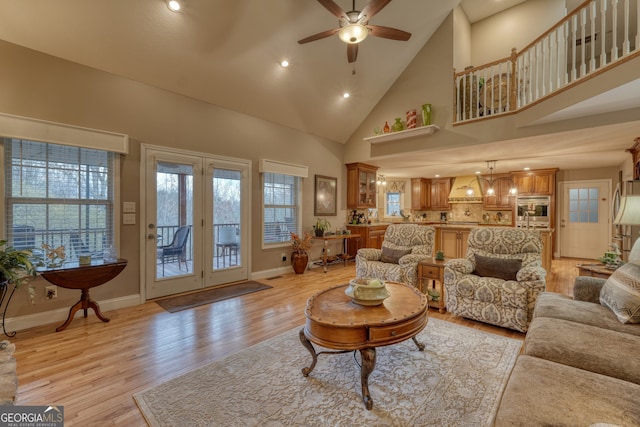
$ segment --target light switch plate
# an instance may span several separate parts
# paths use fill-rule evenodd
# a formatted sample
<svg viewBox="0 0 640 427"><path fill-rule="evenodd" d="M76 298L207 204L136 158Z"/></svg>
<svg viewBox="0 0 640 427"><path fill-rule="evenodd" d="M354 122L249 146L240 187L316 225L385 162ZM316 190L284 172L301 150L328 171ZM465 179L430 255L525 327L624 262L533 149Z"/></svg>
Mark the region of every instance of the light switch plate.
<svg viewBox="0 0 640 427"><path fill-rule="evenodd" d="M134 214L123 214L123 217L122 224L127 225L135 225L136 223L136 215Z"/></svg>
<svg viewBox="0 0 640 427"><path fill-rule="evenodd" d="M136 202L123 202L123 213L135 213L136 211Z"/></svg>

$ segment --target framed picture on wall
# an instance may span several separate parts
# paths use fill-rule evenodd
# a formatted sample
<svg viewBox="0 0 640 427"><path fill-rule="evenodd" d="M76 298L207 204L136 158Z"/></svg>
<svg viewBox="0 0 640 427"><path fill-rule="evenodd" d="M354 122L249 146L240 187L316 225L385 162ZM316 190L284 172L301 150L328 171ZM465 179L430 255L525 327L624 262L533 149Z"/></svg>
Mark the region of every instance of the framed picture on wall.
<svg viewBox="0 0 640 427"><path fill-rule="evenodd" d="M337 178L319 175L315 175L315 185L314 216L333 216L337 215Z"/></svg>

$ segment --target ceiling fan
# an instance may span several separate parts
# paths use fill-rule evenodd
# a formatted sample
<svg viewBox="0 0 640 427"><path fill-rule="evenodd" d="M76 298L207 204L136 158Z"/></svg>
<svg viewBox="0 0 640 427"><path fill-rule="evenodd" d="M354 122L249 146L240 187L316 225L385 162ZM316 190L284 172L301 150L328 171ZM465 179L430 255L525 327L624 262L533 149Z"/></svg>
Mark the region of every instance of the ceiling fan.
<svg viewBox="0 0 640 427"><path fill-rule="evenodd" d="M352 63L356 61L358 52L358 44L364 40L369 34L379 37L395 40L406 41L411 37L410 33L394 28L375 25L369 25L369 20L386 6L392 0L371 0L361 11L355 10L355 0L353 0L352 6L352 10L348 12L344 12L341 7L332 0L318 0L318 2L339 19L339 27L318 33L305 38L298 41L299 44L303 44L331 36L337 33L340 39L347 44L347 54L348 62Z"/></svg>

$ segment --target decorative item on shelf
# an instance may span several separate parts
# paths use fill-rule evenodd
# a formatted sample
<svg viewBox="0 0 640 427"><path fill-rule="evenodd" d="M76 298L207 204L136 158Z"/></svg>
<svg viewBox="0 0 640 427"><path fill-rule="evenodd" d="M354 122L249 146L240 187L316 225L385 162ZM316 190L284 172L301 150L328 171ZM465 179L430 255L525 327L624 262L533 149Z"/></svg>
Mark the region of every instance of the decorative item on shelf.
<svg viewBox="0 0 640 427"><path fill-rule="evenodd" d="M381 129L377 126L374 129L374 135L381 135L382 133Z"/></svg>
<svg viewBox="0 0 640 427"><path fill-rule="evenodd" d="M324 233L330 230L331 226L330 222L327 219L323 218L318 218L315 225L313 226L316 238L317 237L322 237L326 234Z"/></svg>
<svg viewBox="0 0 640 427"><path fill-rule="evenodd" d="M444 254L442 251L437 251L436 254L435 259L438 261L443 261L445 259Z"/></svg>
<svg viewBox="0 0 640 427"><path fill-rule="evenodd" d="M302 274L307 267L309 258L308 251L310 249L313 242L313 237L309 234L305 232L301 238L297 233L290 232L292 252L291 257L291 261L293 269L296 274Z"/></svg>
<svg viewBox="0 0 640 427"><path fill-rule="evenodd" d="M351 298L354 303L365 306L376 306L382 304L384 300L390 296L390 293L387 289L384 281L376 278L357 278L351 280L348 287L345 290L345 294Z"/></svg>
<svg viewBox="0 0 640 427"><path fill-rule="evenodd" d="M413 109L406 112L406 125L407 129L412 129L416 128L417 118L416 120L417 114L417 113L415 109Z"/></svg>
<svg viewBox="0 0 640 427"><path fill-rule="evenodd" d="M403 125L401 119L402 118L395 118L395 121L392 128L393 128L393 132L403 131Z"/></svg>
<svg viewBox="0 0 640 427"><path fill-rule="evenodd" d="M432 108L431 104L423 104L422 107L422 122L423 126L427 126L431 125L431 118Z"/></svg>
<svg viewBox="0 0 640 427"><path fill-rule="evenodd" d="M32 251L24 249L17 249L11 246L7 246L7 240L0 240L0 283L12 282L16 288L28 280L28 277L36 277L36 271L31 261Z"/></svg>
<svg viewBox="0 0 640 427"><path fill-rule="evenodd" d="M384 133L388 133L390 132L390 128L387 121L385 121L385 124L383 130Z"/></svg>

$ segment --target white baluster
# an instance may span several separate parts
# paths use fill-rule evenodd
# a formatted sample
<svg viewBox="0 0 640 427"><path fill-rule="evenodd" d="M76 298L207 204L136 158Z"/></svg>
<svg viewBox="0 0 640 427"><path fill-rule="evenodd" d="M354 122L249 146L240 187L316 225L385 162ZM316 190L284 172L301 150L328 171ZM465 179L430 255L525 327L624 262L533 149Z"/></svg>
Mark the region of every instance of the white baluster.
<svg viewBox="0 0 640 427"><path fill-rule="evenodd" d="M629 54L630 52L629 29L629 0L624 0L624 17L623 15L624 23L624 40L622 45L623 47L623 56Z"/></svg>
<svg viewBox="0 0 640 427"><path fill-rule="evenodd" d="M589 6L590 11L591 35L590 56L591 54L590 67L591 72L595 71L596 67L595 49L596 41L596 20L597 12L596 3L592 2Z"/></svg>
<svg viewBox="0 0 640 427"><path fill-rule="evenodd" d="M572 17L572 40L571 49L572 53L571 68L571 81L575 81L577 77L576 62L577 38L577 14Z"/></svg>
<svg viewBox="0 0 640 427"><path fill-rule="evenodd" d="M607 0L600 0L601 9L601 29L600 34L602 35L601 40L600 66L600 68L607 64L606 51L605 45L606 35L606 18Z"/></svg>
<svg viewBox="0 0 640 427"><path fill-rule="evenodd" d="M617 32L618 7L618 0L612 0L612 39L611 58L611 62L616 61L618 58Z"/></svg>
<svg viewBox="0 0 640 427"><path fill-rule="evenodd" d="M580 77L584 77L586 73L585 43L586 41L586 8L583 8L580 12L581 30L581 34L580 39L581 37L580 52L581 52Z"/></svg>

